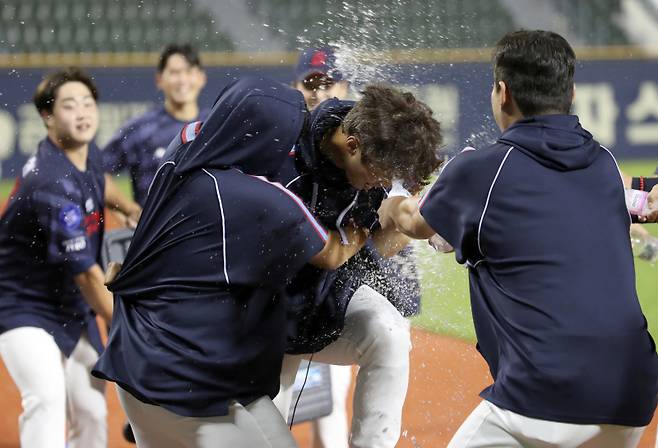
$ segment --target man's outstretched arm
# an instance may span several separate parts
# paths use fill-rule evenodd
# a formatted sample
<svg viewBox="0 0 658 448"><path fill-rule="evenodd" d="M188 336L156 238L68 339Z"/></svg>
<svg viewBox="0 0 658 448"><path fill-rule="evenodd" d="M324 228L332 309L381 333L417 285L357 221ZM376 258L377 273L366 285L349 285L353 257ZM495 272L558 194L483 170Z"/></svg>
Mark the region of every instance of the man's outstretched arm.
<svg viewBox="0 0 658 448"><path fill-rule="evenodd" d="M418 199L415 197L403 198L405 197L393 197L383 201L378 211L380 223L383 229L394 227L400 232L409 237L416 239L428 239L436 233L427 223L419 211Z"/></svg>

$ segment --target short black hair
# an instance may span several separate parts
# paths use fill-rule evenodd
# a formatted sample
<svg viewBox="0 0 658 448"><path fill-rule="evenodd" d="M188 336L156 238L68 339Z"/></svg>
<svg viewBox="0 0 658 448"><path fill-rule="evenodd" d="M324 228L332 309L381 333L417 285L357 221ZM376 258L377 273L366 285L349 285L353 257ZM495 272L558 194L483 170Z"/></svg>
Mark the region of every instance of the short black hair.
<svg viewBox="0 0 658 448"><path fill-rule="evenodd" d="M164 48L159 57L157 68L159 73L163 72L167 64L170 57L175 54L179 54L184 57L189 64L194 67L195 66L201 68L201 60L198 52L191 44L181 44L171 43Z"/></svg>
<svg viewBox="0 0 658 448"><path fill-rule="evenodd" d="M495 88L499 89L498 81L504 81L524 117L550 113L568 114L571 107L573 96L575 61L575 53L567 41L557 33L538 30L533 31L521 30L508 33L499 40L493 52L493 61Z"/></svg>
<svg viewBox="0 0 658 448"><path fill-rule="evenodd" d="M96 86L91 77L84 71L77 67L71 67L66 69L50 73L39 83L33 97L33 101L39 113L45 112L52 113L58 90L62 85L68 82L80 82L87 86L93 96L94 100L98 101L98 91Z"/></svg>
<svg viewBox="0 0 658 448"><path fill-rule="evenodd" d="M368 85L362 92L362 97L349 112L343 122L343 131L349 135L354 135L359 139L362 161L377 167L390 179L399 178L404 181L407 186L412 188L427 184L429 176L437 169L441 162L437 155L442 139L440 124L433 116L432 110L424 103L416 99L412 93L403 91L381 83Z"/></svg>

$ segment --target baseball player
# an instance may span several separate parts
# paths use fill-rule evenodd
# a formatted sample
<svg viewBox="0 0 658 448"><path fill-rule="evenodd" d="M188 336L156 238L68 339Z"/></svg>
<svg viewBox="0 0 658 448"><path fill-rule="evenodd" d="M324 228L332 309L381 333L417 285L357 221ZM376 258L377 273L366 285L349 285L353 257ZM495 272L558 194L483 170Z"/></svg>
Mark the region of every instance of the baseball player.
<svg viewBox="0 0 658 448"><path fill-rule="evenodd" d="M392 256L409 242L394 229L382 231L378 225L376 210L387 192L380 185L390 186L392 178L404 179L409 186L418 186L439 164L436 153L440 140L439 123L433 119L431 110L411 95L386 86L374 85L364 90L362 99L357 102L332 99L323 102L312 111L309 121L310 126L297 146L288 173L284 172L282 183L305 200L314 214L329 228L342 232L353 226L366 229L371 233L370 245L382 256ZM410 339L408 322L386 297L369 286L351 270L329 273L306 266L289 287L291 324L288 353L298 357L286 357L282 370L282 391L275 401L280 411L287 417L295 373L302 357L330 364L359 366L355 395L350 444L354 447L394 447L400 435L402 409L408 384ZM378 163L377 177L369 178L354 168L349 156L358 157L366 165ZM348 151L347 156L339 146L346 143Z"/></svg>
<svg viewBox="0 0 658 448"><path fill-rule="evenodd" d="M384 259L370 241L366 246L341 269L336 281L342 283L353 283L358 282L369 286L384 296L406 317L418 313L420 304L420 290L410 249L406 247L399 257ZM307 107L311 110L324 101L332 98L345 99L350 85L336 65L336 55L331 47L312 47L301 52L295 71L295 79L294 86L303 93ZM312 424L315 447L348 448L349 434L346 403L352 377L352 365L330 365L332 398L333 406L331 414L313 421ZM296 372L292 370L300 358L284 359L285 370L281 373L283 387L280 398L282 408L292 397L291 388L294 383ZM404 330L395 335L398 345L402 346L409 343L410 332ZM404 329L404 325L397 325L394 327ZM376 431L377 427L371 427L372 432ZM357 409L365 407L359 403Z"/></svg>
<svg viewBox="0 0 658 448"><path fill-rule="evenodd" d="M90 372L102 348L95 316L99 315L109 323L112 315L112 297L103 284L103 273L98 265L103 234L104 182L99 151L90 144L98 128L97 90L90 77L77 68L51 73L37 87L34 103L47 129L47 137L39 143L36 153L25 165L0 222L0 356L21 394L23 410L20 420L20 441L23 448L60 448L66 446L76 448L103 448L107 446L106 414L104 382L91 376Z"/></svg>
<svg viewBox="0 0 658 448"><path fill-rule="evenodd" d="M365 232L350 232L345 246L336 232L327 232L293 193L267 179L274 176L300 134L305 118L303 99L299 93L272 81L245 79L226 88L218 98L206 123L195 122L184 127L154 178L143 213L121 271L109 286L115 294L116 310L107 348L93 373L117 383L120 398L140 447L295 447L294 439L270 399L278 392L279 373L286 342L285 297L281 295L286 282L306 263L333 270L356 252L365 240Z"/></svg>
<svg viewBox="0 0 658 448"><path fill-rule="evenodd" d="M519 31L506 34L494 47L494 83L491 95L493 114L502 134L494 144L483 150L465 151L448 163L420 205L414 198L391 198L383 203L379 213L383 227L392 226L415 238L427 238L436 232L455 248L456 260L469 266L471 302L479 349L489 367L495 382L480 394L484 400L463 423L448 446L452 448L499 447L636 447L656 408L658 358L637 298L629 231L630 218L625 204L623 183L614 157L580 126L578 117L568 114L573 100L575 54L565 39L550 31Z"/></svg>
<svg viewBox="0 0 658 448"><path fill-rule="evenodd" d="M151 110L127 122L106 145L102 151L104 167L106 171L106 184L111 196L110 204L121 204L122 208L131 210L127 224L131 227L135 226L145 202L148 190L156 171L163 159L167 147L186 123L205 119L209 110L199 110L198 97L206 82L206 77L198 51L188 44L169 44L164 48L159 57L155 79L157 87L164 94L164 104ZM111 174L117 174L125 170L128 170L131 179L133 196L136 206L124 205L128 201L114 184ZM135 442L130 427L126 425L124 435L128 441Z"/></svg>
<svg viewBox="0 0 658 448"><path fill-rule="evenodd" d="M134 199L140 206L144 205L149 186L157 169L161 163L168 145L184 125L190 122L204 119L209 111L199 109L198 97L206 82L206 75L202 67L198 52L189 44L168 44L160 55L155 79L158 89L162 91L164 96L164 104L149 111L142 115L127 122L107 144L102 151L105 171L114 175L126 169L130 174ZM108 176L108 186L112 186L111 176ZM140 216L137 210L133 215Z"/></svg>

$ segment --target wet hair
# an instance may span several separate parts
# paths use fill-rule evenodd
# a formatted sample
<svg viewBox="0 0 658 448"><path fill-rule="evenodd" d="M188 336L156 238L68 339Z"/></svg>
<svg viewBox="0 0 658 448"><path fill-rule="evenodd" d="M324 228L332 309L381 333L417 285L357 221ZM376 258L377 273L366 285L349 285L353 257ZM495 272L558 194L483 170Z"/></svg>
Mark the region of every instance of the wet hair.
<svg viewBox="0 0 658 448"><path fill-rule="evenodd" d="M98 101L98 91L96 85L88 74L81 69L76 67L69 67L71 68L50 73L38 85L33 97L33 101L39 113L52 113L58 90L62 85L68 82L80 82L87 86L93 96L94 100Z"/></svg>
<svg viewBox="0 0 658 448"><path fill-rule="evenodd" d="M361 92L363 96L346 116L342 124L344 133L357 137L360 143L362 161L381 171L389 179L398 178L404 180L408 188L427 184L427 179L439 166L438 150L442 140L440 124L433 116L432 110L425 104L417 100L413 94L382 84L373 84L368 86Z"/></svg>
<svg viewBox="0 0 658 448"><path fill-rule="evenodd" d="M562 36L550 31L532 31L523 30L508 33L499 40L493 52L494 81L496 90L500 88L498 82L503 80L524 117L550 113L568 114L571 107L573 96L575 61L575 53L569 44Z"/></svg>
<svg viewBox="0 0 658 448"><path fill-rule="evenodd" d="M197 67L201 68L201 60L198 52L194 47L189 44L177 44L173 43L166 46L160 54L157 67L159 73L163 72L167 64L170 57L176 54L179 54L184 57L187 62L193 67Z"/></svg>

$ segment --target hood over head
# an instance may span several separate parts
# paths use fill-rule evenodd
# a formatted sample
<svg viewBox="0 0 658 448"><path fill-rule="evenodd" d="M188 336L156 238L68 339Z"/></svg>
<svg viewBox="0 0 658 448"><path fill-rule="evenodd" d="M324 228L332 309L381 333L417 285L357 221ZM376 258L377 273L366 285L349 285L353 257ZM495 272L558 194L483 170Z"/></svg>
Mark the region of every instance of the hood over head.
<svg viewBox="0 0 658 448"><path fill-rule="evenodd" d="M175 171L179 175L201 168L220 168L235 167L248 174L268 176L277 171L298 139L307 113L303 95L295 89L267 78L253 77L244 77L230 84L220 93L194 141L184 148L185 144L181 145Z"/></svg>
<svg viewBox="0 0 658 448"><path fill-rule="evenodd" d="M309 123L305 130L296 154L297 161L301 172L311 172L317 177L322 179L326 182L348 186L349 184L344 172L333 164L320 150L320 146L324 137L341 125L345 117L354 106L355 102L347 100L340 100L335 97L321 102L310 114Z"/></svg>
<svg viewBox="0 0 658 448"><path fill-rule="evenodd" d="M503 132L497 142L514 146L530 157L545 166L560 171L570 171L584 168L590 165L600 153L600 146L590 133L581 127L577 115L540 115L519 120Z"/></svg>

